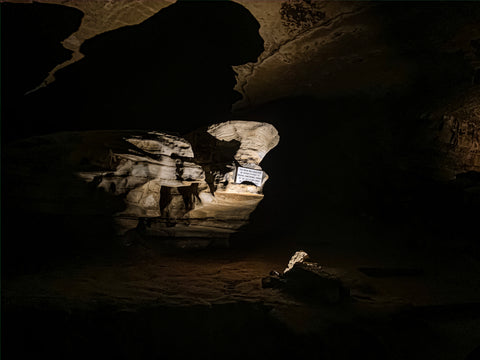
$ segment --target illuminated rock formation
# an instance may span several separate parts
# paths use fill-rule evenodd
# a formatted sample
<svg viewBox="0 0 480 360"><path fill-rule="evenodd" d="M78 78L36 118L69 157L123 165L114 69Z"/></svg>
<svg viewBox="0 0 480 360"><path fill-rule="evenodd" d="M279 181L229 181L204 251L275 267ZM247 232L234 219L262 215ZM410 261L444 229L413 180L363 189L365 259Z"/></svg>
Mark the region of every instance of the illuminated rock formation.
<svg viewBox="0 0 480 360"><path fill-rule="evenodd" d="M273 132L272 126L266 126L266 124L246 121L230 121L208 127L208 133L217 139L223 141L239 141L239 148L234 157L240 165L249 167L258 168L260 163L265 155L274 147L278 144L279 136Z"/></svg>
<svg viewBox="0 0 480 360"><path fill-rule="evenodd" d="M264 155L278 143L279 137L275 128L270 124L246 121L231 121L209 126L207 131L197 131L190 134L195 151L195 155L190 143L181 138L165 134L152 132L125 139L136 147L135 154L112 153L113 157L118 161L114 173L80 173L81 176L89 181L99 181L98 187L106 189L114 189L117 195L126 195L127 209L115 215L120 234L134 228L147 235L186 238L225 238L247 222L250 214L263 198L262 189L268 177L265 173L261 186L237 183L235 177L238 165L252 167L261 171L260 162Z"/></svg>
<svg viewBox="0 0 480 360"><path fill-rule="evenodd" d="M29 209L27 213L79 217L100 214L111 216L117 235L134 234L138 235L188 239L206 239L205 244L216 238L226 238L247 222L250 214L263 198L263 185L268 178L259 165L264 155L279 143L278 131L271 124L246 121L228 121L189 134L190 142L178 136L152 131L90 131L75 133L59 133L20 141L12 145L9 152L12 160L7 165L10 170L8 180L11 191L9 201ZM242 166L252 166L263 176L260 186L236 182L236 169Z"/></svg>

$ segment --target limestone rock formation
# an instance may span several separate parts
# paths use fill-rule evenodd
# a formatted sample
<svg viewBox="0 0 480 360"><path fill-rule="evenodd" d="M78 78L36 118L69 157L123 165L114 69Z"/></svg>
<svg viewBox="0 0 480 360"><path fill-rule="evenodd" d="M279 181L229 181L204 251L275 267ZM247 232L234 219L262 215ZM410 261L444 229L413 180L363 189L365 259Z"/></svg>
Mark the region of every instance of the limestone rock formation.
<svg viewBox="0 0 480 360"><path fill-rule="evenodd" d="M283 272L283 274L284 274L291 270L297 263L301 263L305 261L309 256L305 251L301 250L296 252L295 253L290 260L287 266Z"/></svg>
<svg viewBox="0 0 480 360"><path fill-rule="evenodd" d="M434 125L437 125L439 130L435 142L438 149L443 158L444 163L442 167L447 169L456 174L471 171L480 172L480 92L478 88L474 88L446 106L438 109L432 116Z"/></svg>
<svg viewBox="0 0 480 360"><path fill-rule="evenodd" d="M335 2L295 0L275 1L258 1L238 0L260 23L260 34L265 42L265 50L256 62L236 66L237 80L236 90L243 95L243 99L234 105L238 109L291 95L343 95L355 92L374 95L386 89L396 92L411 84L418 77L435 68L411 57L410 53L432 52L437 53L438 62L444 69L438 69L439 75L452 68L450 63L442 64L443 58L455 53L461 54L464 62L478 70L480 64L478 54L474 47L480 35L478 24L478 8L475 4L461 3L446 3L429 7L403 3L392 4L343 1ZM82 10L85 15L78 30L63 41L63 45L74 53L72 59L58 66L46 81L51 83L55 71L82 58L80 47L84 41L102 33L126 26L140 23L159 11L171 5L173 0L150 1L146 0L99 1L67 0L40 0L46 3L57 3ZM399 47L390 41L392 37L405 33L403 44ZM407 24L405 31L397 33L399 24ZM408 55L401 59L397 58L399 53ZM432 19L427 23L417 19ZM421 25L412 26L412 22ZM438 41L442 37L446 41Z"/></svg>
<svg viewBox="0 0 480 360"><path fill-rule="evenodd" d="M131 1L127 0L115 1L75 0L64 1L50 0L39 1L39 2L49 4L59 4L81 10L85 14L78 29L63 40L62 45L67 49L73 52L71 59L61 63L51 69L49 76L45 78L44 83L39 85L47 85L55 79L54 74L56 71L69 65L81 59L84 55L80 52L80 48L83 42L101 33L122 27L137 24L148 18L163 8L170 5L175 1L169 0L152 1L148 0ZM22 3L34 3L34 1L22 1Z"/></svg>
<svg viewBox="0 0 480 360"><path fill-rule="evenodd" d="M270 276L262 278L262 288L273 288L280 289L296 297L315 299L315 301L325 302L330 304L337 303L347 300L350 296L350 289L346 282L340 278L334 269L326 270L319 264L315 262L306 261L309 257L305 251L301 250L295 253L290 260L287 267L282 274L275 271L270 272Z"/></svg>
<svg viewBox="0 0 480 360"><path fill-rule="evenodd" d="M271 124L245 121L230 121L189 133L189 141L178 136L154 131L91 131L72 133L60 133L32 138L14 143L10 146L8 164L9 203L18 205L26 213L31 212L51 215L68 214L73 217L91 216L101 212L112 217L118 235L124 235L133 231L143 236L156 236L172 238L205 239L226 238L247 222L250 214L263 198L263 184L267 178L265 173L262 186L235 182L235 172L238 166L251 165L261 171L260 162L264 155L278 143L279 137L277 130Z"/></svg>
<svg viewBox="0 0 480 360"><path fill-rule="evenodd" d="M446 100L440 105L433 106L431 110L426 112L417 119L419 129L410 140L422 156L418 156L414 164L416 168L429 169L436 179L451 180L458 174L474 171L480 173L480 90L477 86L472 88L461 92Z"/></svg>
<svg viewBox="0 0 480 360"><path fill-rule="evenodd" d="M110 188L114 183L114 188L126 195L127 208L115 216L121 232L139 226L139 219L147 222L140 225L140 230L147 235L187 238L198 237L210 238L215 237L225 238L247 222L249 215L263 198L262 188L268 176L264 174L262 186L237 183L235 177L237 166L253 166L261 171L259 164L265 154L278 144L279 137L275 128L270 124L245 121L230 121L210 126L205 131L196 131L189 135L192 140L192 145L180 138L158 133L149 133L150 137L144 135L126 139L142 151L142 156L113 154L122 159L112 176L108 174L101 174L100 187ZM126 182L131 182L133 178L133 184L129 186L121 186ZM91 178L91 174L81 173L84 178ZM197 150L195 156L192 146Z"/></svg>
<svg viewBox="0 0 480 360"><path fill-rule="evenodd" d="M209 127L207 132L219 140L226 141L230 141L235 140L240 142L240 147L235 155L235 159L241 166L259 168L259 164L267 153L279 143L279 135L272 135L272 129L261 123L256 123L245 121L231 121L214 125Z"/></svg>

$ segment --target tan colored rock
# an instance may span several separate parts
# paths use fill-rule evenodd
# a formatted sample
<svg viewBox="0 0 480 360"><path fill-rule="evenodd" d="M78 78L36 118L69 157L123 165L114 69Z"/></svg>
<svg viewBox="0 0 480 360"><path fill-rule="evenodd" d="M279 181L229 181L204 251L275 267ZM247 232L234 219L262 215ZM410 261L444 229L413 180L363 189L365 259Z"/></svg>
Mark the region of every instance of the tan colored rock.
<svg viewBox="0 0 480 360"><path fill-rule="evenodd" d="M445 101L444 105L437 108L423 121L427 121L428 126L424 131L430 141L425 144L433 152L435 161L428 164L421 164L421 166L433 166L439 177L445 179L453 179L456 174L471 171L480 172L480 89L477 87L460 94L456 98Z"/></svg>
<svg viewBox="0 0 480 360"><path fill-rule="evenodd" d="M260 33L265 42L265 50L261 55L256 63L240 65L234 68L238 75L235 89L243 95L242 99L234 105L234 109L240 109L287 96L292 93L305 95L311 94L324 86L323 81L318 81L321 66L330 66L331 56L345 56L345 54L338 54L338 50L329 50L325 53L324 48L332 43L343 43L345 37L357 32L362 24L349 24L349 18L371 7L363 2L337 1L324 1L314 0L309 2L300 0L272 1L255 1L242 0L237 1L247 8L261 24ZM312 74L304 71L305 67L313 67L318 74L312 80ZM314 59L320 55L319 61Z"/></svg>
<svg viewBox="0 0 480 360"><path fill-rule="evenodd" d="M236 88L245 98L235 106L239 108L258 103L259 92L263 92L262 101L266 101L276 95L270 87L268 92L264 92L265 87L269 87L267 79L270 70L275 70L275 77L269 78L278 85L282 85L282 79L291 72L285 72L284 66L304 63L303 58L313 56L318 50L318 46L338 38L331 33L338 30L337 23L341 23L345 18L365 8L365 5L351 2L333 2L313 1L308 3L300 0L274 1L257 1L241 0L236 1L250 11L260 24L260 34L265 42L265 51L255 63L250 63L233 67L238 75ZM121 0L109 1L87 0L39 0L39 2L57 4L76 8L83 11L85 15L78 30L62 42L65 48L73 51L72 59L55 67L42 85L47 85L53 81L55 72L83 58L80 48L83 42L99 34L125 26L139 24L161 10L173 4L176 0ZM305 37L309 36L317 29L326 30L324 34L320 34L321 40L316 42L315 46L306 46L301 43ZM356 27L346 27L343 32L356 32ZM277 86L277 90L283 93L286 89Z"/></svg>
<svg viewBox="0 0 480 360"><path fill-rule="evenodd" d="M235 156L235 160L242 166L255 168L259 168L259 164L267 153L279 143L279 136L277 130L270 124L247 121L230 121L210 126L207 132L219 140L228 141L236 140L240 142L240 147Z"/></svg>
<svg viewBox="0 0 480 360"><path fill-rule="evenodd" d="M67 49L73 51L72 58L64 63L59 64L52 70L41 86L45 86L55 80L55 72L85 57L79 50L84 41L102 33L120 28L126 26L139 24L159 11L175 2L175 0L110 0L106 1L92 0L42 0L37 2L63 5L76 8L80 10L85 14L79 29L64 40L61 44ZM33 3L32 0L25 1L10 1L18 3Z"/></svg>
<svg viewBox="0 0 480 360"><path fill-rule="evenodd" d="M118 235L124 235L133 232L142 236L197 239L226 238L247 222L251 213L263 198L263 186L268 176L264 176L261 186L235 183L235 170L241 162L235 163L238 157L241 161L247 153L257 168L261 171L260 162L264 155L278 143L279 137L275 128L270 124L244 121L231 121L193 132L191 138L197 141L193 144L183 138L159 132L137 131L89 131L78 133L61 133L37 137L20 141L11 145L9 152L8 174L9 202L25 206L27 213L60 214L76 217L89 216L99 213L112 215Z"/></svg>
<svg viewBox="0 0 480 360"><path fill-rule="evenodd" d="M237 0L236 2L248 9L260 24L259 32L264 41L264 51L255 63L248 63L233 67L238 76L235 88L244 98L234 104L234 111L290 96L305 96L328 97L349 95L355 93L374 95L387 89L397 91L409 85L419 75L415 72L416 64L407 58L399 57L397 46L385 33L385 23L390 15L381 12L391 7L393 15L398 11L416 13L420 10L413 4L397 10L389 3L373 2L301 0L266 1ZM53 3L74 7L83 11L85 15L79 30L63 41L63 45L74 52L72 59L54 68L45 83L53 82L55 71L81 59L80 46L84 41L104 32L113 30L124 26L138 24L175 2L174 0L126 0L110 1L88 0L39 0L39 2ZM479 67L478 58L472 52L471 40L480 38L479 22L470 20L459 26L451 26L451 39L439 42L434 39L430 42L436 50L449 53L462 52L475 69ZM456 9L460 6L475 8L475 4L453 4L442 4ZM433 3L431 9L439 7Z"/></svg>
<svg viewBox="0 0 480 360"><path fill-rule="evenodd" d="M283 274L285 274L289 271L298 263L302 263L309 258L309 256L305 251L301 250L296 252L295 253L291 258L286 268L284 269Z"/></svg>

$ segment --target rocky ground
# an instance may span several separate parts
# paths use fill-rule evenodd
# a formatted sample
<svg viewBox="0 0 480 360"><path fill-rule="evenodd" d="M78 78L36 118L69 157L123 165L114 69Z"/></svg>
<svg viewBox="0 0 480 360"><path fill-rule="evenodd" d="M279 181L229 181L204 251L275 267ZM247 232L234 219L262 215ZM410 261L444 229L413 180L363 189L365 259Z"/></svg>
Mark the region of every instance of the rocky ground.
<svg viewBox="0 0 480 360"><path fill-rule="evenodd" d="M353 359L361 353L372 359L463 359L480 344L480 270L479 252L465 252L459 246L441 249L422 245L407 248L399 243L387 251L384 242L392 239L363 240L360 245L357 239L319 242L315 244L285 239L248 239L249 234L241 234L232 240L231 248L188 251L173 250L152 239L127 247L118 246L100 255L78 256L73 259L44 266L44 270L15 276L5 280L3 294L4 326L10 330L4 334L4 350L10 359L41 355L57 358L182 358L271 358L296 355L327 359ZM338 303L327 303L309 295L316 289L308 289L297 294L280 289L262 288L262 281L272 270L283 271L291 255L298 249L307 250L311 259L336 276L350 289L350 297Z"/></svg>

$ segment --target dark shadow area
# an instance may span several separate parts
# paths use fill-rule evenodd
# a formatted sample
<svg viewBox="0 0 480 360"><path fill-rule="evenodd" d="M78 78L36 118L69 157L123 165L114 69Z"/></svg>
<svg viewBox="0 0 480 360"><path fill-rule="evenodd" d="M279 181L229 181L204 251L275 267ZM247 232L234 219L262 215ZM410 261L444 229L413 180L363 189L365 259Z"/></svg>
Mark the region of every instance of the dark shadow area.
<svg viewBox="0 0 480 360"><path fill-rule="evenodd" d="M27 273L34 273L69 264L71 260L79 256L88 257L97 254L105 254L119 246L119 241L115 238L113 214L126 209L123 197L98 187L95 179L88 181L77 176L83 171L110 171L107 147L114 149L125 144L121 133L111 136L99 133L97 138L87 133L64 133L45 137L35 137L11 143L8 148L7 156L2 157L3 174L2 179L2 225L1 229L2 277L6 278ZM102 151L106 160L102 160Z"/></svg>
<svg viewBox="0 0 480 360"><path fill-rule="evenodd" d="M141 306L133 310L123 310L120 306L106 302L97 302L94 308L80 307L67 310L39 300L36 305L28 307L13 303L2 303L3 310L7 310L2 322L10 331L2 333L3 354L10 359L23 359L33 357L56 359L133 359L229 359L316 358L328 360L352 360L362 354L363 358L383 360L410 359L427 359L433 354L441 354L431 349L439 348L442 341L449 342L438 323L443 324L464 319L473 322L480 318L478 304L468 304L446 307L419 307L415 309L405 309L392 315L378 310L366 316L346 317L341 321L312 314L315 320L323 322L313 331L303 333L297 332L280 321L271 307L260 303L242 302L204 306L171 307L156 305ZM347 314L352 307L331 307L322 307L323 311L334 313L341 311ZM478 348L464 359L477 359ZM446 358L450 359L452 354L448 351Z"/></svg>
<svg viewBox="0 0 480 360"><path fill-rule="evenodd" d="M369 239L389 237L382 242L385 249L397 241L414 250L433 251L436 246L466 248L478 258L480 252L476 235L476 218L480 215L476 174L458 174L456 180L439 180L435 168L445 155L435 153L432 139L437 129L433 128L429 113L463 97L475 84L472 56L463 50L453 51L448 47L460 38L469 38L462 30L470 24L478 24L480 8L471 2L406 2L396 1L376 4L370 10L382 37L399 61L391 65L407 66L408 72L399 71L398 76L403 76L401 86L380 87L371 93L358 89L349 93L347 88L342 96L335 94L288 97L235 113L236 118L269 122L278 129L282 141L262 161L262 167L271 176L264 189L265 198L252 216L253 221L245 231L260 234L252 243L270 238L274 242L286 237L307 243L353 239L368 243ZM321 76L322 70L305 63L305 69L314 79ZM349 81L353 84L363 75L349 72ZM358 49L345 50L345 57L354 54ZM342 80L344 75L339 67L336 79ZM477 55L474 40L470 45ZM328 82L325 88L336 85ZM372 78L377 74L371 69Z"/></svg>
<svg viewBox="0 0 480 360"><path fill-rule="evenodd" d="M349 216L360 216L367 208L375 195L369 187L384 181L388 170L394 171L395 160L392 156L391 129L384 122L384 116L389 113L388 104L368 100L364 98L318 99L311 97L301 97L280 100L261 106L256 109L239 115L249 120L261 120L272 123L278 130L281 135L280 143L262 160L262 168L271 176L264 189L265 197L254 215L262 218L255 223L268 228L266 232L285 233L296 236L321 237L322 232L327 229L322 226L335 227ZM280 220L273 222L265 221L269 218Z"/></svg>
<svg viewBox="0 0 480 360"><path fill-rule="evenodd" d="M262 167L270 177L264 188L265 198L252 215L253 221L236 237L240 243L251 238L252 243L270 240L274 243L286 238L295 239L301 244L342 241L346 240L367 244L374 239L381 241L385 250L397 242L408 248L419 252L443 251L447 248L468 249L472 255L480 257L480 249L475 236L480 205L478 173L458 174L456 180L440 180L435 178L432 168L418 166L429 162L418 150L420 125L406 133L405 118L415 118L425 107L420 98L416 101L409 97L371 100L364 98L320 99L303 97L279 100L239 114L242 119L271 122L281 134L281 142L262 160ZM406 103L410 104L408 110L400 110ZM323 125L317 125L320 118Z"/></svg>
<svg viewBox="0 0 480 360"><path fill-rule="evenodd" d="M58 72L54 83L30 94L24 94L39 84L53 67L69 58L70 53L59 43L78 28L82 15L80 11L62 6L39 4L2 4L2 251L4 273L34 271L51 266L59 260L65 262L73 256L108 248L114 238L112 226L112 203L118 202L117 210L122 207L122 200L108 193L102 194L73 174L89 163L88 157L95 144L82 145L73 151L83 149L86 160L78 159L77 168L65 168L65 164L71 164L72 148L53 138L35 138L28 140L31 136L77 130L108 129L152 129L164 131L188 132L200 126L223 120L229 117L231 105L240 95L233 91L236 80L232 66L256 60L263 49L263 40L258 33L259 23L242 5L227 1L216 2L178 1L140 24L104 33L85 42L81 48L84 59ZM77 216L79 209L86 212L85 216ZM32 199L27 203L17 201L21 199ZM58 208L50 209L52 200Z"/></svg>
<svg viewBox="0 0 480 360"><path fill-rule="evenodd" d="M80 10L59 5L34 3L30 4L19 4L2 2L0 6L1 12L1 80L2 120L2 137L6 137L4 131L11 129L20 131L24 130L28 133L30 129L16 128L9 117L14 115L26 93L42 83L50 71L57 65L71 58L71 51L66 49L62 46L61 41L77 30L80 24L83 14Z"/></svg>
<svg viewBox="0 0 480 360"><path fill-rule="evenodd" d="M465 54L440 50L452 32L477 16L466 7L453 8L452 3L389 3L372 10L392 47L412 70L413 79L400 79L400 89L378 88L373 97L360 93L295 96L295 85L287 97L231 114L231 105L239 95L232 91L236 79L231 66L256 60L263 49L258 23L244 7L231 2L178 1L139 25L130 26L96 36L81 47L86 58L59 72L53 85L24 97L24 90L34 85L26 74L18 84L10 77L2 89L12 94L2 112L2 137L10 143L2 153L2 275L11 283L2 285L2 355L9 358L110 359L281 359L285 358L356 359L472 359L478 356L479 297L477 276L480 260L478 225L480 202L480 173L472 171L456 174L456 179L438 180L433 166L439 157L425 151L432 130L426 113L476 81ZM144 236L144 242L122 247L113 236L112 213L123 210L124 200L114 194L117 189L99 190L95 179L88 183L73 174L79 171L110 171L108 167L93 167L90 158L123 142L121 134L104 142L105 136L81 141L83 133L57 133L68 130L107 129L146 129L181 132L189 142L213 192L212 172L225 170L240 145L238 141L219 141L206 132L191 133L193 129L230 118L268 122L277 127L281 140L260 164L269 177L264 189L264 198L251 217L251 224L234 235L229 249L164 250L153 237ZM352 281L351 296L342 305L324 304L262 288L262 279L272 270L282 270L293 253L302 248L323 267L337 268L339 277ZM199 197L196 184L176 188L161 185L160 208L165 212L172 197L177 196L186 212ZM133 234L148 235L149 219L141 217ZM315 285L297 285L308 297L316 292ZM46 61L35 72L48 71L51 63ZM292 11L301 0L285 2ZM56 53L54 62L64 60L65 53ZM78 26L78 14L68 20ZM44 138L30 136L56 132ZM18 74L23 66L11 65ZM34 23L25 34L36 30Z"/></svg>
<svg viewBox="0 0 480 360"><path fill-rule="evenodd" d="M459 39L468 39L469 34L461 31L469 26L476 25L480 16L480 7L472 1L461 1L449 2L437 1L433 4L428 1L389 1L372 8L372 14L378 22L381 35L394 49L396 57L409 64L411 79L404 79L411 84L404 95L418 103L420 99L424 104L434 102L453 94L457 93L463 88L471 86L474 74L469 55L465 53L464 49L458 48L449 49L449 44L460 43Z"/></svg>
<svg viewBox="0 0 480 360"><path fill-rule="evenodd" d="M232 66L255 61L263 50L263 40L258 33L259 24L249 11L237 3L226 1L217 2L179 1L137 25L128 26L98 35L82 44L81 52L86 56L78 62L59 71L56 75L56 81L49 86L15 101L6 110L2 124L4 128L3 136L8 139L67 130L112 129L156 129L164 131L187 132L199 126L227 119L233 102L239 99L239 94L233 91L236 80ZM34 26L26 32L36 31Z"/></svg>
<svg viewBox="0 0 480 360"><path fill-rule="evenodd" d="M3 338L6 344L4 354L13 359L21 359L31 356L47 356L53 359L81 359L87 357L94 359L106 358L111 359L185 359L189 358L206 359L255 359L277 357L287 354L307 354L306 350L298 347L298 342L303 343L301 339L288 331L285 327L268 314L269 308L260 303L254 304L241 302L210 307L206 306L173 307L149 306L141 308L136 311L123 311L114 305L106 303L88 311L80 309L68 314L48 307L40 311L33 309L26 312L15 306L6 306L8 317L5 322L10 330ZM47 332L39 332L39 327L44 322L49 323ZM31 320L26 328L23 321L27 316ZM286 340L293 335L295 342Z"/></svg>
<svg viewBox="0 0 480 360"><path fill-rule="evenodd" d="M205 174L205 178L212 194L214 194L216 190L214 182L214 174L217 172L224 174L230 171L230 167L233 159L240 146L240 142L236 140L227 141L219 140L207 132L207 127L205 127L189 133L185 135L185 139L189 141L195 156L196 163L203 167Z"/></svg>

